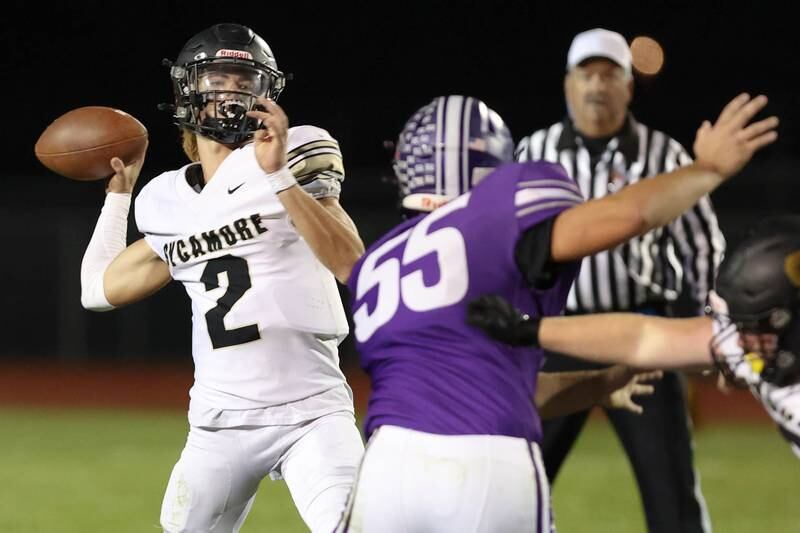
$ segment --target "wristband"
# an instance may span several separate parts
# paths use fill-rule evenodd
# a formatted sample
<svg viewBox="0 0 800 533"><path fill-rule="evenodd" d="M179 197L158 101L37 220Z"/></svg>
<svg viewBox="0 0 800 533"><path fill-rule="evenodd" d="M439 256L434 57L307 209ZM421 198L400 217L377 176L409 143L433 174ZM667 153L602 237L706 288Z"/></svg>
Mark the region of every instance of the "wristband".
<svg viewBox="0 0 800 533"><path fill-rule="evenodd" d="M515 334L517 345L534 347L539 348L539 333L541 321L540 317L532 317L526 314L523 314L520 321L516 327Z"/></svg>
<svg viewBox="0 0 800 533"><path fill-rule="evenodd" d="M285 166L275 172L267 174L266 175L267 182L272 190L276 195L285 190L290 188L295 185L297 185L297 181L294 175L291 171L288 166Z"/></svg>

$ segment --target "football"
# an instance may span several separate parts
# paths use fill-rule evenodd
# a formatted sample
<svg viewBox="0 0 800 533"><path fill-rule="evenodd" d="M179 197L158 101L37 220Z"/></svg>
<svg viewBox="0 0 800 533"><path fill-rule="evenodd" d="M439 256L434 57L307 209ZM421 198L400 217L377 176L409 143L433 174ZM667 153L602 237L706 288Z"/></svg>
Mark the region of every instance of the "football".
<svg viewBox="0 0 800 533"><path fill-rule="evenodd" d="M110 176L114 173L109 161L114 157L118 157L127 165L143 157L147 146L148 132L142 123L128 113L114 108L99 106L88 106L72 110L62 115L50 124L40 136L35 146L35 154L41 163L54 172L67 178L83 181L99 180Z"/></svg>

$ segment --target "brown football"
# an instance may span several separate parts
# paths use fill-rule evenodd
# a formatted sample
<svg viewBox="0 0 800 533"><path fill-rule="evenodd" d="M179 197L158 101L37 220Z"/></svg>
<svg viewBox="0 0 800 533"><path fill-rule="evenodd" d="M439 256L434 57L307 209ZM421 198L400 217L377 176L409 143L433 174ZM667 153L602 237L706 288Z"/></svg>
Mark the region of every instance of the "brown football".
<svg viewBox="0 0 800 533"><path fill-rule="evenodd" d="M114 173L109 161L114 157L118 157L127 165L143 157L147 146L148 133L143 124L129 114L114 108L98 106L88 106L75 109L64 114L51 123L41 135L35 146L35 154L41 163L58 174L74 180L88 181L106 178Z"/></svg>

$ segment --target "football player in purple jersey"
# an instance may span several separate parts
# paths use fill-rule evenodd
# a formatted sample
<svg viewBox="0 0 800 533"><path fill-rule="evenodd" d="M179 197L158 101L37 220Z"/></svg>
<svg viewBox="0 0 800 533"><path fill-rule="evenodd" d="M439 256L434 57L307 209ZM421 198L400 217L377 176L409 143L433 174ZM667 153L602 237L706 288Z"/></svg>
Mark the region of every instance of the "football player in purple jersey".
<svg viewBox="0 0 800 533"><path fill-rule="evenodd" d="M766 97L742 94L727 105L714 125L706 120L697 133L694 164L625 188L620 193L586 203L561 165L543 162L512 163L513 140L501 117L476 98L461 96L438 97L412 115L400 135L394 162L405 210L432 212L410 218L373 244L353 267L348 279L357 348L373 386L364 427L369 441L340 529L350 531L549 531L552 526L547 483L537 442L541 439L540 417L534 402L543 353L540 347L513 347L498 343L466 323L467 303L483 294L499 294L532 318L561 314L581 259L667 223L741 169L757 150L775 140L776 117L748 124L766 104Z"/></svg>
<svg viewBox="0 0 800 533"><path fill-rule="evenodd" d="M492 337L512 345L528 346L533 345L597 362L628 364L646 368L708 369L714 363L732 384L748 388L763 405L795 452L800 458L800 216L790 215L766 218L721 264L714 291L709 294L709 316L679 319L669 319L629 313L610 313L570 317L532 318L516 309L505 299L495 295L485 295L469 304L468 322L484 330Z"/></svg>

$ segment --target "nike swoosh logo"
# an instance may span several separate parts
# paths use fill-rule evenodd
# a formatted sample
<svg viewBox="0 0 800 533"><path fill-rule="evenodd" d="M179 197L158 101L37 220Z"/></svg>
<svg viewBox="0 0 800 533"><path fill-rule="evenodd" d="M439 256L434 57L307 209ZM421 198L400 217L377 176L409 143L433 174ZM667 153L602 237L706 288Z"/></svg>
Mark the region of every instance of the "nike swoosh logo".
<svg viewBox="0 0 800 533"><path fill-rule="evenodd" d="M242 186L244 185L244 182L233 188L228 188L228 194L232 194Z"/></svg>

